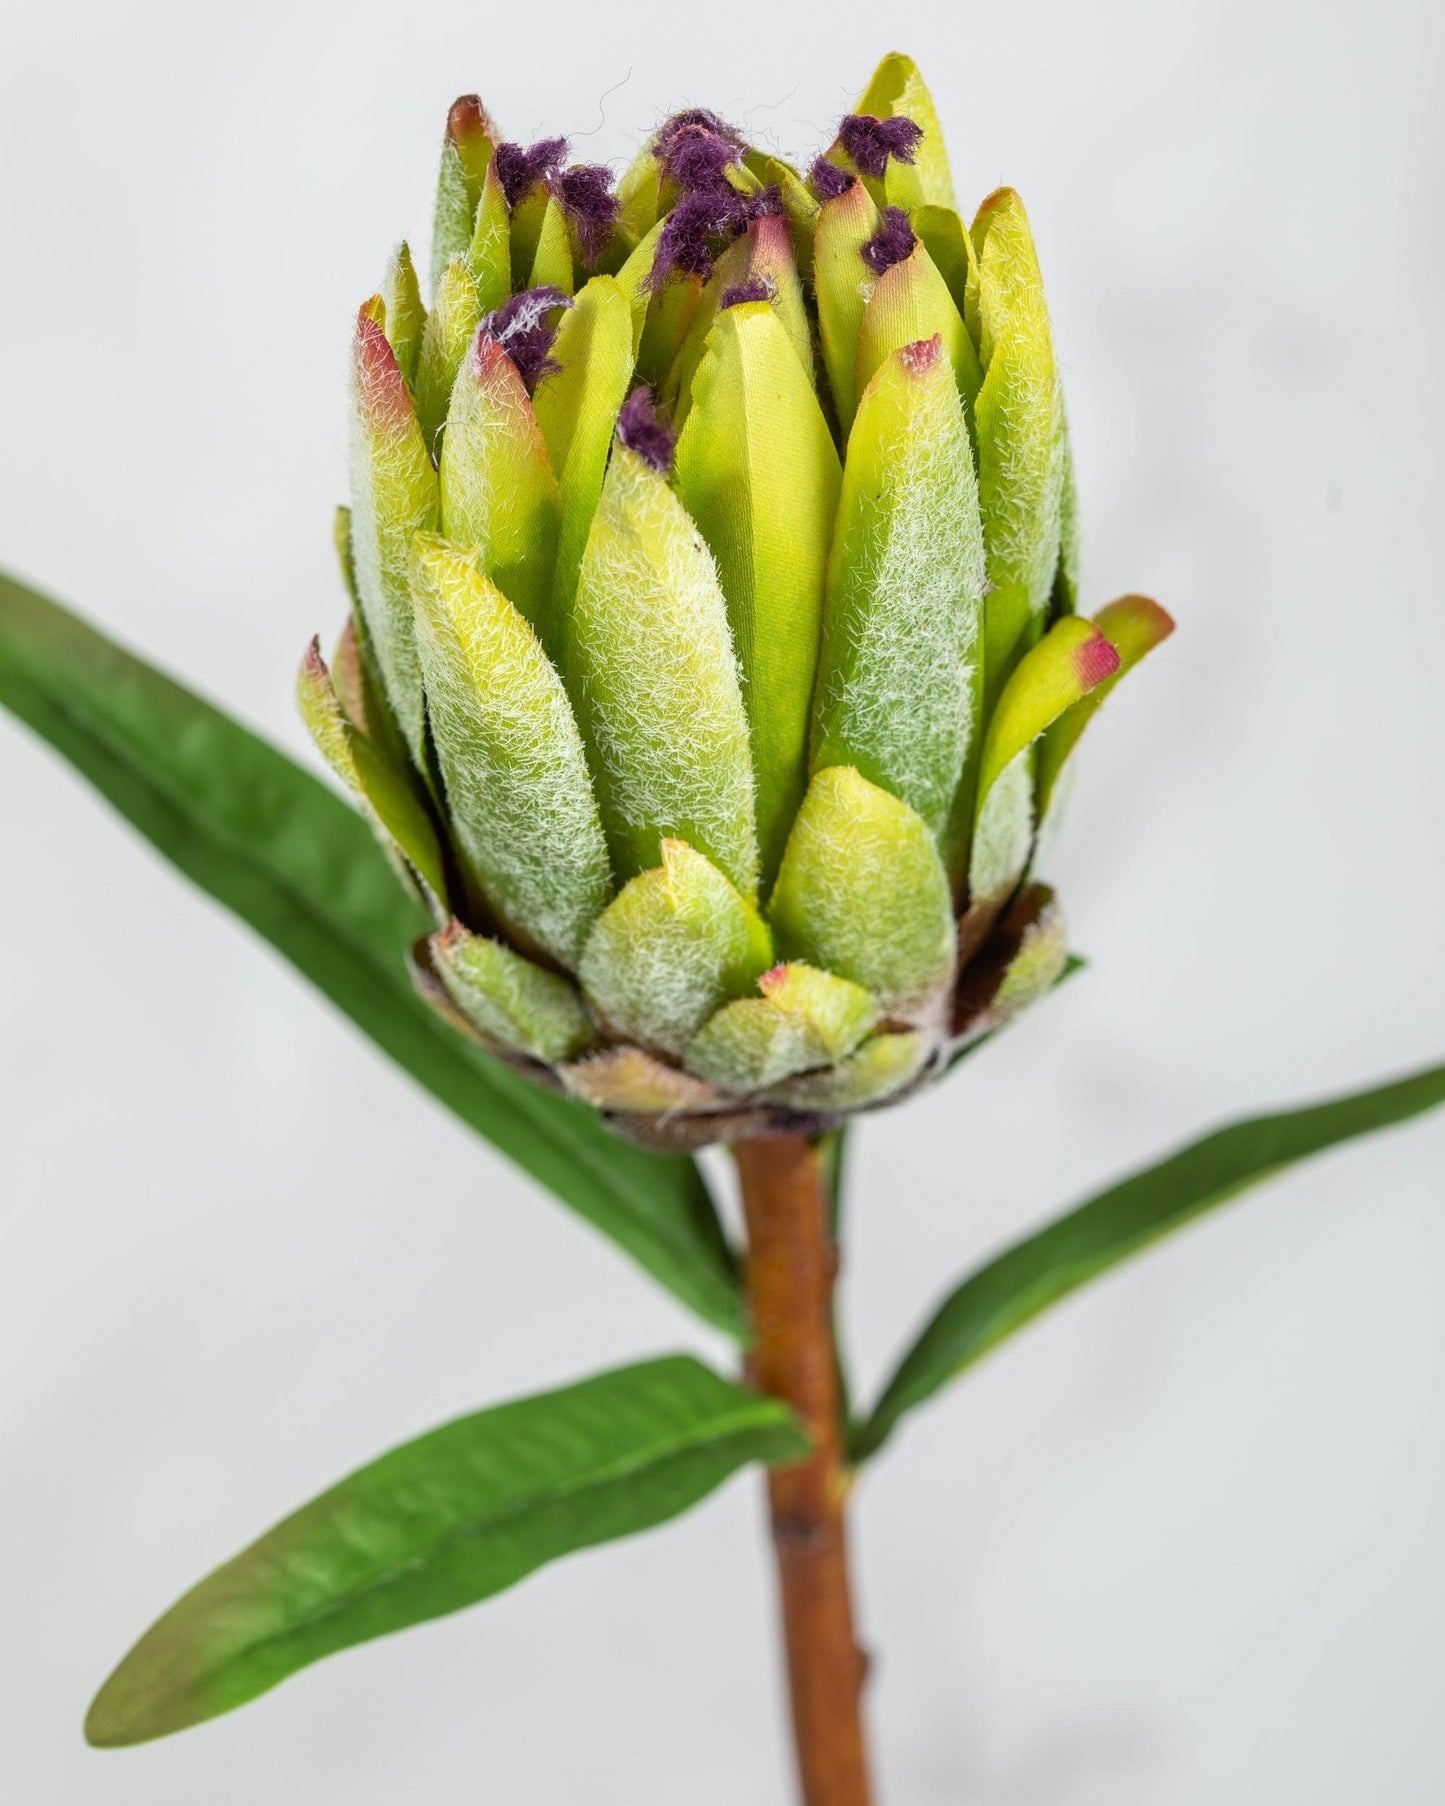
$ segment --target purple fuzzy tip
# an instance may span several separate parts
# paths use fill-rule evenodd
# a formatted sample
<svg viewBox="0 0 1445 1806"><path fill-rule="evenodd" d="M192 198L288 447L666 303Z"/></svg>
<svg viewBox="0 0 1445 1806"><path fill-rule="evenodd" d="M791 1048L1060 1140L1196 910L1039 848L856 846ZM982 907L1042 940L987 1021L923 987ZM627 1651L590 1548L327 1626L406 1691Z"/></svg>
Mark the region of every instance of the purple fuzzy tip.
<svg viewBox="0 0 1445 1806"><path fill-rule="evenodd" d="M915 247L917 240L907 216L899 207L889 206L881 209L879 230L862 248L861 253L864 262L875 275L881 276L885 271L909 257Z"/></svg>
<svg viewBox="0 0 1445 1806"><path fill-rule="evenodd" d="M875 178L883 178L889 158L911 165L925 133L915 121L903 115L885 119L856 114L846 116L840 124L839 136L848 155L861 174Z"/></svg>
<svg viewBox="0 0 1445 1806"><path fill-rule="evenodd" d="M665 162L671 154L678 139L685 133L700 131L723 139L739 150L743 143L741 136L717 114L706 108L692 108L683 110L669 118L658 132L652 147L654 154Z"/></svg>
<svg viewBox="0 0 1445 1806"><path fill-rule="evenodd" d="M777 184L770 184L753 195L749 201L749 219L783 216L784 211L781 190Z"/></svg>
<svg viewBox="0 0 1445 1806"><path fill-rule="evenodd" d="M658 240L649 285L655 292L674 271L705 278L711 274L714 246L735 237L747 224L752 215L749 200L725 182L714 190L682 195L669 215Z"/></svg>
<svg viewBox="0 0 1445 1806"><path fill-rule="evenodd" d="M739 152L729 140L702 127L691 127L677 134L662 161L667 174L684 194L709 191L726 184L726 170L739 162Z"/></svg>
<svg viewBox="0 0 1445 1806"><path fill-rule="evenodd" d="M555 287L541 286L518 293L483 320L481 330L507 353L530 394L546 375L555 373L561 368L550 355L558 326L549 323L548 316L574 305L573 300Z"/></svg>
<svg viewBox="0 0 1445 1806"><path fill-rule="evenodd" d="M767 302L771 297L769 286L760 275L753 275L725 289L721 295L720 308L725 310L737 305L750 302Z"/></svg>
<svg viewBox="0 0 1445 1806"><path fill-rule="evenodd" d="M590 265L599 259L607 247L620 212L620 203L613 191L611 171L600 165L579 165L562 171L554 180L554 191L575 227L584 261Z"/></svg>
<svg viewBox="0 0 1445 1806"><path fill-rule="evenodd" d="M558 137L539 141L529 147L504 142L496 146L494 164L509 206L514 206L543 179L556 175L566 156L568 147L566 138Z"/></svg>
<svg viewBox="0 0 1445 1806"><path fill-rule="evenodd" d="M678 435L657 409L651 389L645 386L637 386L630 394L619 413L616 433L621 442L660 473L666 475L671 469Z"/></svg>
<svg viewBox="0 0 1445 1806"><path fill-rule="evenodd" d="M809 180L814 195L824 203L838 198L852 187L856 178L847 171L824 156L819 156L811 166Z"/></svg>

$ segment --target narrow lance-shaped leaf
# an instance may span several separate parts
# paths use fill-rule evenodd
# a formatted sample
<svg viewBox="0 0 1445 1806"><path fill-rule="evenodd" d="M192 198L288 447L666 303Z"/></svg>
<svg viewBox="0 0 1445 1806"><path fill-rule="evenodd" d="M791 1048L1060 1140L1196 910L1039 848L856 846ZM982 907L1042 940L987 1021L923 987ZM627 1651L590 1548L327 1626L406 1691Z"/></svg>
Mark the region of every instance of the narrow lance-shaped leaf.
<svg viewBox="0 0 1445 1806"><path fill-rule="evenodd" d="M975 478L964 416L938 337L892 353L863 395L851 432L830 567L823 650L817 686L812 761L815 768L847 764L909 804L938 836L947 824L971 737L980 727L983 547Z"/></svg>
<svg viewBox="0 0 1445 1806"><path fill-rule="evenodd" d="M632 379L633 357L630 310L621 285L610 275L594 276L577 295L575 307L563 316L551 354L559 369L543 378L535 393L534 408L560 489L561 521L552 598L553 620L563 625L570 613L583 551L599 499L616 420ZM556 635L554 662L565 660L567 634L563 626Z"/></svg>
<svg viewBox="0 0 1445 1806"><path fill-rule="evenodd" d="M457 546L478 551L480 567L524 617L550 653L556 641L550 603L561 513L559 490L544 439L522 378L505 350L483 329L477 333L458 371L451 398L439 467L442 533Z"/></svg>
<svg viewBox="0 0 1445 1806"><path fill-rule="evenodd" d="M827 561L841 481L837 453L813 389L782 324L767 303L753 301L727 308L718 315L694 383L694 404L677 447L677 484L683 502L713 552L727 605L749 723L763 884L770 884L806 786L810 713L819 648Z"/></svg>
<svg viewBox="0 0 1445 1806"><path fill-rule="evenodd" d="M382 330L365 307L358 316L353 362L350 460L352 493L350 547L358 597L390 704L418 771L427 771L422 688L408 584L408 566L412 539L417 532L435 530L438 517L437 481L404 378Z"/></svg>
<svg viewBox="0 0 1445 1806"><path fill-rule="evenodd" d="M450 1029L416 993L406 970L407 949L428 926L424 911L402 890L366 822L329 787L246 729L27 587L0 574L0 700L74 765L172 864L253 927L443 1105L623 1249L705 1319L740 1337L746 1332L735 1271L704 1183L691 1161L647 1154L610 1134L594 1115L511 1072Z"/></svg>
<svg viewBox="0 0 1445 1806"><path fill-rule="evenodd" d="M932 99L913 59L895 51L884 57L854 111L880 118L907 116L923 129L923 137L910 164L890 160L885 177L887 202L908 210L928 202L951 208L954 204L954 192L945 143Z"/></svg>
<svg viewBox="0 0 1445 1806"><path fill-rule="evenodd" d="M1123 1180L989 1262L963 1282L942 1305L900 1365L857 1438L854 1453L859 1460L876 1452L904 1415L1057 1300L1206 1211L1305 1158L1357 1136L1397 1124L1445 1103L1445 1066L1435 1066L1403 1079L1304 1108L1256 1117L1213 1132L1152 1167Z"/></svg>
<svg viewBox="0 0 1445 1806"><path fill-rule="evenodd" d="M486 902L520 943L574 967L586 930L611 898L612 884L605 843L580 738L565 691L538 640L517 610L460 549L434 536L418 536L413 553L412 586L430 718L453 825L466 868Z"/></svg>
<svg viewBox="0 0 1445 1806"><path fill-rule="evenodd" d="M910 807L847 767L831 767L815 773L790 837L769 910L780 956L820 967L872 991L886 1014L909 1017L926 1015L938 1003L953 973L955 932L949 884L928 827Z"/></svg>
<svg viewBox="0 0 1445 1806"><path fill-rule="evenodd" d="M727 998L745 995L772 963L772 937L757 911L710 861L678 839L663 839L660 866L632 878L593 925L582 950L578 973L594 1012L617 1038L642 1042L680 1056L698 1028Z"/></svg>
<svg viewBox="0 0 1445 1806"><path fill-rule="evenodd" d="M645 1530L680 1515L747 1463L787 1460L806 1452L807 1442L786 1406L724 1380L687 1356L672 1356L608 1372L574 1385L461 1417L381 1456L285 1519L188 1593L144 1635L102 1687L86 1719L87 1740L101 1748L132 1745L175 1732L239 1707L324 1656L478 1603L563 1555Z"/></svg>
<svg viewBox="0 0 1445 1806"><path fill-rule="evenodd" d="M662 838L680 838L712 860L750 901L756 894L758 861L748 731L723 597L711 555L662 473L618 438L579 573L566 662L567 682L591 756L604 823L618 876L624 880L660 864Z"/></svg>

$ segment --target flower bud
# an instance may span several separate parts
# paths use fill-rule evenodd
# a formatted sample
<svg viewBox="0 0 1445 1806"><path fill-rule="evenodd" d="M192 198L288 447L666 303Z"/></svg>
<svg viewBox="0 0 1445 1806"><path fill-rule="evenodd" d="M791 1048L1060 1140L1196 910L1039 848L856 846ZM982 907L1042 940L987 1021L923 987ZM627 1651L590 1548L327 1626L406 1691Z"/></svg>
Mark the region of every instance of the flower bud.
<svg viewBox="0 0 1445 1806"><path fill-rule="evenodd" d="M911 1092L1057 982L1067 957L1063 911L1033 874L1083 731L1113 687L1173 626L1158 604L1132 596L1082 617L1073 459L1037 254L1019 196L1000 188L963 224L933 101L909 58L892 54L805 171L756 150L719 114L691 107L666 119L622 175L570 159L565 137L508 141L472 95L450 109L438 181L428 310L404 242L357 322L353 358L350 507L337 543L354 607L331 671L312 645L297 687L317 744L438 926L411 954L421 994L457 1029L650 1146L687 1148L757 1133L810 1132Z"/></svg>

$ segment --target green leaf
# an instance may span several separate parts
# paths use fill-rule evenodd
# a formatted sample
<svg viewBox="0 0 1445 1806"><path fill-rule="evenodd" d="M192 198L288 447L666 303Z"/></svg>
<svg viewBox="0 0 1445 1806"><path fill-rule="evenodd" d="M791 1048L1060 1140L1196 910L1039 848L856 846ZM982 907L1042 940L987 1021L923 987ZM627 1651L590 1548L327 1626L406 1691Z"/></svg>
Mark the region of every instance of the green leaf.
<svg viewBox="0 0 1445 1806"><path fill-rule="evenodd" d="M1390 1083L1304 1108L1252 1118L1215 1131L1154 1166L1123 1180L1008 1250L971 1275L945 1300L892 1377L857 1439L854 1454L860 1461L876 1452L904 1415L1054 1302L1213 1207L1296 1162L1355 1137L1394 1125L1445 1103L1445 1064Z"/></svg>
<svg viewBox="0 0 1445 1806"><path fill-rule="evenodd" d="M809 726L821 631L828 554L839 496L840 462L818 400L784 325L767 301L733 305L717 315L693 384L693 404L676 450L676 477L679 497L716 558L741 676L750 731L763 885L770 885L807 783Z"/></svg>
<svg viewBox="0 0 1445 1806"><path fill-rule="evenodd" d="M682 1514L747 1463L787 1460L806 1452L807 1442L786 1406L722 1379L688 1356L671 1356L608 1372L560 1390L506 1403L453 1421L379 1457L288 1517L190 1591L146 1632L104 1684L86 1716L86 1740L98 1747L128 1746L161 1737L237 1708L327 1655L480 1602L565 1554L638 1533Z"/></svg>
<svg viewBox="0 0 1445 1806"><path fill-rule="evenodd" d="M467 261L475 282L480 310L484 316L501 307L511 292L510 212L494 162L488 164L477 207L475 223L467 255Z"/></svg>
<svg viewBox="0 0 1445 1806"><path fill-rule="evenodd" d="M443 1023L413 990L405 965L407 948L428 926L424 912L405 895L364 820L327 786L237 723L22 584L0 575L0 700L60 752L183 873L254 927L385 1051L457 1116L621 1247L701 1316L740 1337L746 1330L734 1268L703 1180L690 1161L653 1155L615 1139L590 1111L549 1094L503 1066Z"/></svg>

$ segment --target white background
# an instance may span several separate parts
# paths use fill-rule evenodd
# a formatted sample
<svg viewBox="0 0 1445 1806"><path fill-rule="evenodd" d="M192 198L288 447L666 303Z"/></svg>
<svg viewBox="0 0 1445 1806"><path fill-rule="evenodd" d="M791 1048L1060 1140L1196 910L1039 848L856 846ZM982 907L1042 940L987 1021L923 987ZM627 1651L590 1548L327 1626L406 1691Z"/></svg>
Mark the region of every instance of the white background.
<svg viewBox="0 0 1445 1806"><path fill-rule="evenodd" d="M350 320L401 231L425 243L436 141L451 95L478 86L514 137L575 128L578 154L623 158L671 106L706 102L797 153L821 141L895 37L924 64L968 204L1005 179L1023 191L1042 247L1080 458L1089 599L1146 588L1176 612L1181 630L1091 734L1069 832L1053 861L1089 971L940 1091L870 1125L858 1140L846 1302L860 1374L871 1384L952 1275L1112 1175L1231 1113L1353 1085L1445 1055L1442 660L1442 29L1436 5L1239 3L757 8L291 0L226 6L3 0L0 46L0 558L308 757L289 694L302 644L343 612L331 554ZM660 1349L724 1352L610 1248L447 1119L255 940L190 891L20 728L0 721L0 1515L0 1793L27 1806L391 1806L408 1801L783 1806L786 1771L756 1481L748 1477L653 1537L570 1560L473 1612L330 1661L231 1718L136 1752L89 1753L78 1729L91 1690L148 1619L217 1560L350 1466L449 1414ZM1432 1805L1443 1797L1445 1123L1432 1122L1320 1161L1067 1303L913 1422L860 1492L858 1530L882 1793L893 1806Z"/></svg>

